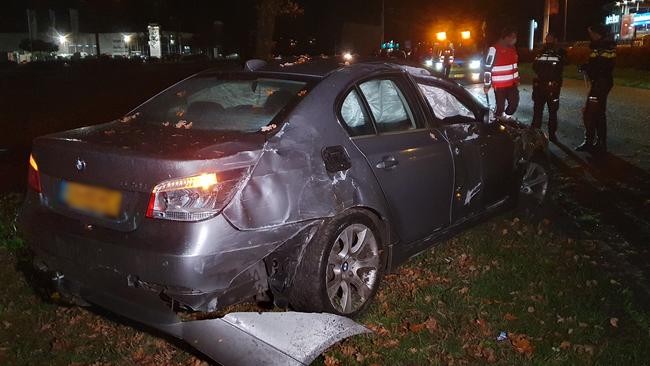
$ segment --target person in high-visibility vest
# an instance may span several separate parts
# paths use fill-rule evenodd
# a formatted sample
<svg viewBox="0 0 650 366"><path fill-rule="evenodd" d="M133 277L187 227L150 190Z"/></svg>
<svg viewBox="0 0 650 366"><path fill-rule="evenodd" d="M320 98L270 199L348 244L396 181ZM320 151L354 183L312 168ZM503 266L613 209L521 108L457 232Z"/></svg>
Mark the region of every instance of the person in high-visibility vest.
<svg viewBox="0 0 650 366"><path fill-rule="evenodd" d="M496 102L496 119L511 119L518 107L519 103L519 92L518 88L520 80L518 69L518 55L515 46L517 39L517 31L513 28L505 28L502 32L499 41L493 46L489 48L485 62L484 85L484 90L487 95L490 88L494 87L495 98Z"/></svg>

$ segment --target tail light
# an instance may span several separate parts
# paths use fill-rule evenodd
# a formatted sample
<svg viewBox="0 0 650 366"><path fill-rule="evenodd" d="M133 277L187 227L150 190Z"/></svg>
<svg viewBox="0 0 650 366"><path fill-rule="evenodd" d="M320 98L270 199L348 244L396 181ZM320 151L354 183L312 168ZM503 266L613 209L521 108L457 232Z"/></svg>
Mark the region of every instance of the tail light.
<svg viewBox="0 0 650 366"><path fill-rule="evenodd" d="M28 177L28 186L37 193L41 193L41 188L40 175L39 171L38 166L33 156L31 153L29 158Z"/></svg>
<svg viewBox="0 0 650 366"><path fill-rule="evenodd" d="M151 194L146 214L148 218L172 220L177 221L197 221L209 218L217 215L229 201L235 193L239 184L243 177L246 170L217 174L211 173L165 181L155 186Z"/></svg>

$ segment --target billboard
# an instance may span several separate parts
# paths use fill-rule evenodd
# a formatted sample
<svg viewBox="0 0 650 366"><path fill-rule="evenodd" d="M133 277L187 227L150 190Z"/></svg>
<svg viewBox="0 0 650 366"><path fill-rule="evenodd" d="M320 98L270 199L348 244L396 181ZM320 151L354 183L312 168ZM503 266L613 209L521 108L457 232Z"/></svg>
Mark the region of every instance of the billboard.
<svg viewBox="0 0 650 366"><path fill-rule="evenodd" d="M148 43L150 52L149 56L159 58L162 56L161 48L160 27L155 24L150 24L148 27L149 39Z"/></svg>
<svg viewBox="0 0 650 366"><path fill-rule="evenodd" d="M621 39L630 39L634 37L635 35L634 29L635 31L634 22L634 14L628 14L622 16L620 36Z"/></svg>

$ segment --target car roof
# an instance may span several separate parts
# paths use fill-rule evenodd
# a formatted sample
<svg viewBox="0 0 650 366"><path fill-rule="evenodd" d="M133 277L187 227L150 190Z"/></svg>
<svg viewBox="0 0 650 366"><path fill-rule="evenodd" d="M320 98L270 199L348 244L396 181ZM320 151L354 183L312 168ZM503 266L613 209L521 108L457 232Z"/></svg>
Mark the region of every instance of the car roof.
<svg viewBox="0 0 650 366"><path fill-rule="evenodd" d="M417 64L397 59L373 58L358 58L349 64L343 63L340 57L329 57L325 56L301 61L295 58L290 60L273 60L252 71L226 69L211 69L199 74L208 74L228 72L254 73L259 75L296 78L302 80L317 82L334 73L345 72L349 81L380 72L401 72L410 73L416 76L430 76L437 80L438 84L452 88L461 87L454 81L434 75Z"/></svg>

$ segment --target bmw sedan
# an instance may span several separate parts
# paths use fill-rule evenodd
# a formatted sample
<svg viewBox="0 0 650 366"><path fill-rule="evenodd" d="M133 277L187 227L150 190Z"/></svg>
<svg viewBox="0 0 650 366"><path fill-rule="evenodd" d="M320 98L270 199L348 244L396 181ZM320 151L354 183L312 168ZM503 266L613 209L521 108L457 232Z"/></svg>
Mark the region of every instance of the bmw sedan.
<svg viewBox="0 0 650 366"><path fill-rule="evenodd" d="M25 238L34 254L36 268L51 275L59 292L82 303L95 304L163 330L178 322L178 312L212 312L243 301L264 300L299 311L338 314L351 318L364 310L376 292L383 275L437 241L520 202L535 206L543 200L549 185L545 163L547 141L541 133L516 124L490 121L487 108L457 83L431 76L426 70L382 62L339 63L332 59L274 66L250 60L244 70L235 72L207 71L191 77L160 93L119 120L36 138L29 162L29 191L19 218Z"/></svg>

